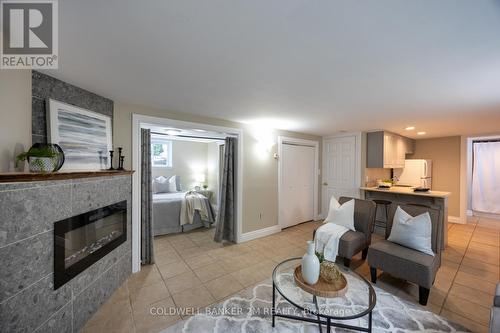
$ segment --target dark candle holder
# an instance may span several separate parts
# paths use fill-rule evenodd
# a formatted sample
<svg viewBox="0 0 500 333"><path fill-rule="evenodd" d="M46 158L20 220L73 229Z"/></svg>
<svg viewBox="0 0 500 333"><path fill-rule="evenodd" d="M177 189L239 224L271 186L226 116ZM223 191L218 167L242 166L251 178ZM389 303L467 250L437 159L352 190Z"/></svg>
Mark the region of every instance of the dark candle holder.
<svg viewBox="0 0 500 333"><path fill-rule="evenodd" d="M119 166L117 170L124 170L124 166L123 168L124 162L124 158L125 158L124 156L120 156L119 159Z"/></svg>
<svg viewBox="0 0 500 333"><path fill-rule="evenodd" d="M113 166L113 159L114 151L112 150L109 151L110 157L110 168L107 170L115 170Z"/></svg>
<svg viewBox="0 0 500 333"><path fill-rule="evenodd" d="M123 163L124 157L122 155L122 147L118 147L118 154L119 152L118 159L118 166L117 170L123 170Z"/></svg>

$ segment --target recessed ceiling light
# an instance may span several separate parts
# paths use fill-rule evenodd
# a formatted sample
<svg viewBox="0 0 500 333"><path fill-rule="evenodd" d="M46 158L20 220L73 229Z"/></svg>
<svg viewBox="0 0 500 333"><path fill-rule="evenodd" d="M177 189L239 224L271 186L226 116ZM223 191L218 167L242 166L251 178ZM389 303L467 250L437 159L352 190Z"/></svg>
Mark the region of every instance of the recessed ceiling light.
<svg viewBox="0 0 500 333"><path fill-rule="evenodd" d="M193 131L200 132L208 132L206 130L200 129L193 129Z"/></svg>
<svg viewBox="0 0 500 333"><path fill-rule="evenodd" d="M405 128L405 130L409 130L408 131L416 129L415 128L415 126L409 126Z"/></svg>
<svg viewBox="0 0 500 333"><path fill-rule="evenodd" d="M427 133L424 131L419 131L421 132L417 132L417 135L424 135Z"/></svg>

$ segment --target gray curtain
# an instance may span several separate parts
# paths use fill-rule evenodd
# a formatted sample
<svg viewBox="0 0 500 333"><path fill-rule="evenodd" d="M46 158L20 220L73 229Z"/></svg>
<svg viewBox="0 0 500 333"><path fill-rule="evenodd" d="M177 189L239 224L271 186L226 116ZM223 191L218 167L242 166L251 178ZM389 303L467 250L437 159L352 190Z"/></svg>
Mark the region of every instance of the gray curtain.
<svg viewBox="0 0 500 333"><path fill-rule="evenodd" d="M220 175L221 179L219 212L217 218L216 228L214 240L218 242L226 241L233 242L235 241L235 206L234 202L235 198L235 160L236 156L235 149L237 139L232 137L227 137L225 140L224 150L223 173Z"/></svg>
<svg viewBox="0 0 500 333"><path fill-rule="evenodd" d="M152 181L151 174L152 170L151 161L151 134L149 129L141 129L141 260L142 264L154 264L153 234L152 217Z"/></svg>

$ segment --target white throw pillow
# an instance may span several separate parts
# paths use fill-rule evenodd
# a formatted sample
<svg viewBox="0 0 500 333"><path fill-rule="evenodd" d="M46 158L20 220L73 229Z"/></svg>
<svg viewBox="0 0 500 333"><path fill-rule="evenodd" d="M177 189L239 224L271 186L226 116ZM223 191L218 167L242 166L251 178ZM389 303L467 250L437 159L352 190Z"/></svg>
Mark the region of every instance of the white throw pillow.
<svg viewBox="0 0 500 333"><path fill-rule="evenodd" d="M392 228L388 241L402 245L424 253L433 256L435 255L432 249L432 243L431 239L432 231L432 224L429 212L413 217L406 212L400 207L398 206L394 216Z"/></svg>
<svg viewBox="0 0 500 333"><path fill-rule="evenodd" d="M168 190L170 193L174 193L177 192L177 187L178 189L177 182L177 177L178 176L174 175L169 178L168 179Z"/></svg>
<svg viewBox="0 0 500 333"><path fill-rule="evenodd" d="M337 201L334 196L332 196L330 202L329 208L329 212L327 218L323 221L326 223L332 223L343 226L355 232L354 219L354 214L355 200L353 199L348 201L341 205Z"/></svg>

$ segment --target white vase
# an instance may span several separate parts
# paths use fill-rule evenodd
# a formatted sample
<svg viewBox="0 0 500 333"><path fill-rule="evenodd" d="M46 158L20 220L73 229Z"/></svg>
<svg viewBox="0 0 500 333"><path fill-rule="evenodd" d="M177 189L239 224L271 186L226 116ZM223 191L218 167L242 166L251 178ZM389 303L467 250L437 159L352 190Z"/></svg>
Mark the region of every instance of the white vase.
<svg viewBox="0 0 500 333"><path fill-rule="evenodd" d="M302 276L305 282L310 285L314 285L318 281L320 274L320 263L318 258L315 253L315 245L314 241L307 241L307 253L303 256L301 268Z"/></svg>

